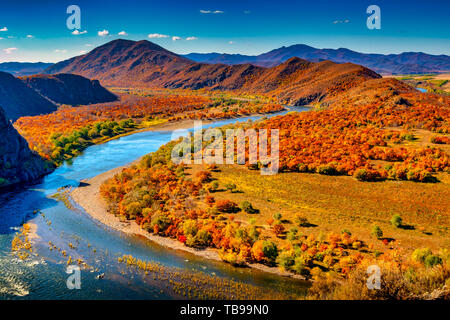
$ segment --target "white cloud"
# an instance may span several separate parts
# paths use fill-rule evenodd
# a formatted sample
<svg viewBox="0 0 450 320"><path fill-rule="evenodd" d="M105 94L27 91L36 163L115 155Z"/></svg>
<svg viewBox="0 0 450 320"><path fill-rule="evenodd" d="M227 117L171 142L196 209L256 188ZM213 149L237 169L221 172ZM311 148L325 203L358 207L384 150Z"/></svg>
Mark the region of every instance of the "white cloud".
<svg viewBox="0 0 450 320"><path fill-rule="evenodd" d="M343 20L336 20L332 22L335 24L348 23L351 21L347 19Z"/></svg>
<svg viewBox="0 0 450 320"><path fill-rule="evenodd" d="M4 32L8 31L8 28L6 27L4 27L0 29L1 32Z"/></svg>
<svg viewBox="0 0 450 320"><path fill-rule="evenodd" d="M16 52L17 48L6 48L2 50L7 54L12 54L15 50Z"/></svg>
<svg viewBox="0 0 450 320"><path fill-rule="evenodd" d="M199 39L198 38L194 36L190 36L192 37L187 37L186 40L190 41L195 40Z"/></svg>
<svg viewBox="0 0 450 320"><path fill-rule="evenodd" d="M223 11L219 10L212 11L210 10L200 10L200 13L205 14L220 14L224 13Z"/></svg>
<svg viewBox="0 0 450 320"><path fill-rule="evenodd" d="M54 52L57 53L67 53L67 50L65 49L55 49Z"/></svg>
<svg viewBox="0 0 450 320"><path fill-rule="evenodd" d="M129 35L124 31L122 31L117 34L123 36Z"/></svg>
<svg viewBox="0 0 450 320"><path fill-rule="evenodd" d="M78 52L82 55L86 54L88 51L84 50L80 50L82 51Z"/></svg>
<svg viewBox="0 0 450 320"><path fill-rule="evenodd" d="M27 36L25 37L30 39L35 37L32 35L25 35Z"/></svg>
<svg viewBox="0 0 450 320"><path fill-rule="evenodd" d="M5 39L2 37L0 37L0 40Z"/></svg>
<svg viewBox="0 0 450 320"><path fill-rule="evenodd" d="M94 46L91 44L86 44L85 46L90 47Z"/></svg>
<svg viewBox="0 0 450 320"><path fill-rule="evenodd" d="M227 43L231 44L234 44L234 41L230 41Z"/></svg>
<svg viewBox="0 0 450 320"><path fill-rule="evenodd" d="M82 31L80 31L77 29L72 32L73 35L77 35L86 34L87 32L86 30Z"/></svg>
<svg viewBox="0 0 450 320"><path fill-rule="evenodd" d="M98 31L98 36L103 36L101 37L109 35L109 31L105 29L102 31Z"/></svg>
<svg viewBox="0 0 450 320"><path fill-rule="evenodd" d="M173 41L177 41L182 39L181 38L177 36L173 36L172 39Z"/></svg>
<svg viewBox="0 0 450 320"><path fill-rule="evenodd" d="M15 36L8 36L7 38L11 39L15 38Z"/></svg>
<svg viewBox="0 0 450 320"><path fill-rule="evenodd" d="M157 33L152 33L154 34L150 34L149 33L148 38L167 38L170 36L166 35Z"/></svg>

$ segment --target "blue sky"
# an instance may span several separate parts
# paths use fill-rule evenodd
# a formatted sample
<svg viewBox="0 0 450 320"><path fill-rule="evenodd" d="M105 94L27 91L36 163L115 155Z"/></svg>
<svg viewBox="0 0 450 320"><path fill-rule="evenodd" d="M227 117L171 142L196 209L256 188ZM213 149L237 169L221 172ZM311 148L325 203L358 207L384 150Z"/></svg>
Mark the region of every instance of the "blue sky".
<svg viewBox="0 0 450 320"><path fill-rule="evenodd" d="M171 0L124 0L120 1L52 0L31 1L27 0L2 0L0 6L0 61L42 61L55 62L84 53L99 45L118 38L137 40L147 39L177 53L202 52L216 52L258 54L283 46L301 43L320 48L334 48L345 47L356 51L376 53L398 53L406 51L420 51L435 54L450 54L450 25L449 21L450 1L446 0L381 0L298 0L294 1L278 0L239 0L212 1L194 0L175 1ZM75 35L66 27L67 7L73 3L81 8L81 34ZM381 30L369 30L366 26L366 7L376 3L381 9ZM124 30L126 35L117 35Z"/></svg>

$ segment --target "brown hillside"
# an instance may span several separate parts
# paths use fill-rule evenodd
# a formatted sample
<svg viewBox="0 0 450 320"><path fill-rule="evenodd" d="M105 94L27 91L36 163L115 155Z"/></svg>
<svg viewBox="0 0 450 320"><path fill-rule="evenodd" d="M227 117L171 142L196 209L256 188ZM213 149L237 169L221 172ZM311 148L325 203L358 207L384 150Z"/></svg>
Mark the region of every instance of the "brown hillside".
<svg viewBox="0 0 450 320"><path fill-rule="evenodd" d="M55 73L59 72L79 74L86 77L99 79L104 85L119 86L135 86L140 87L198 89L204 88L212 90L240 90L257 94L264 94L275 97L286 103L299 105L325 101L338 94L345 92L367 80L381 78L378 74L364 67L349 63L339 64L329 61L324 61L316 63L297 58L292 58L277 66L270 68L259 67L249 64L233 65L196 63L173 53L148 41L115 40L93 50L87 54L61 62L47 69L46 73Z"/></svg>
<svg viewBox="0 0 450 320"><path fill-rule="evenodd" d="M338 64L328 61L314 63L298 58L292 58L287 61L277 66L266 69L262 76L256 79L246 87L244 89L248 91L260 93L267 93L277 98L286 104L301 105L322 101L347 91L352 88L367 80L381 78L378 74L364 67L350 63Z"/></svg>
<svg viewBox="0 0 450 320"><path fill-rule="evenodd" d="M402 105L407 106L411 104L406 95L410 93L415 93L415 95L424 95L429 96L426 94L422 94L411 86L393 78L382 78L378 79L372 79L363 82L357 86L353 87L349 90L338 96L332 97L324 105L333 105L333 107L356 105L365 105L376 102L380 103L381 102L385 105Z"/></svg>
<svg viewBox="0 0 450 320"><path fill-rule="evenodd" d="M115 40L94 49L87 54L70 59L56 64L47 69L45 73L71 73L81 75L88 78L100 80L103 84L112 85L140 85L158 78L164 74L170 74L176 72L193 63L193 62L185 58L179 56L149 41L145 41Z"/></svg>

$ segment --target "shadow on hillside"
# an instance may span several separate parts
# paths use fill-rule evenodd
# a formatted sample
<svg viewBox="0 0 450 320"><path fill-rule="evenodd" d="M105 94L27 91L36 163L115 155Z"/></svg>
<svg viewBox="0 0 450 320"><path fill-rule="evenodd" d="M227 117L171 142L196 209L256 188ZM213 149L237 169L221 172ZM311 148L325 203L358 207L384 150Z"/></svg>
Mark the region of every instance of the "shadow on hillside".
<svg viewBox="0 0 450 320"><path fill-rule="evenodd" d="M319 227L317 226L319 225L308 222L304 222L306 223L302 223L301 226L302 227L308 227L306 228L315 227Z"/></svg>
<svg viewBox="0 0 450 320"><path fill-rule="evenodd" d="M415 230L415 227L416 226L403 224L398 227L399 228L406 230Z"/></svg>
<svg viewBox="0 0 450 320"><path fill-rule="evenodd" d="M90 184L85 182L80 182L78 186L80 188L90 186Z"/></svg>

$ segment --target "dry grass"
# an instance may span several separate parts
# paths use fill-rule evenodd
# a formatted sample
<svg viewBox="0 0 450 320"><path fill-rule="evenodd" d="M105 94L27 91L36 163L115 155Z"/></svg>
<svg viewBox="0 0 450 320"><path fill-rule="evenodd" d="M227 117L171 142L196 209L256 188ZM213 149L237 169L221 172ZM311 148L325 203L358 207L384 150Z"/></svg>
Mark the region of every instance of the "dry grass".
<svg viewBox="0 0 450 320"><path fill-rule="evenodd" d="M405 75L385 76L385 78L396 78L405 82L415 87L432 88L441 90L447 93L450 93L450 73L444 73L442 74L418 75ZM442 81L447 80L447 83Z"/></svg>
<svg viewBox="0 0 450 320"><path fill-rule="evenodd" d="M360 182L349 176L328 176L304 173L285 173L272 176L263 176L257 171L252 171L240 166L221 165L218 172L213 172L213 177L217 179L222 189L226 183L234 183L241 192L220 191L213 194L216 199L229 199L239 204L245 200L250 201L254 207L260 210L259 214L249 214L242 212L236 214L236 220L248 223L251 218L255 218L257 225L269 227L266 221L275 213L281 213L287 230L294 225L291 221L295 213L302 213L314 227L300 227L301 233L318 235L322 232L349 230L360 239L375 245L375 249L384 250L386 246L369 235L374 223L382 228L385 237L395 239L395 247L404 249L405 254L409 255L416 247L427 247L434 249L450 247L450 239L448 230L450 211L450 180L447 174L442 174L440 183L429 184L404 181L387 181L374 183ZM393 214L399 214L409 228L395 228L389 223ZM205 169L200 166L192 166L191 172ZM274 237L267 229L263 234Z"/></svg>

